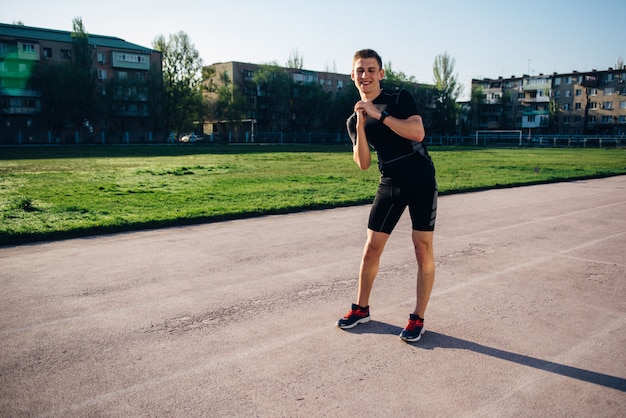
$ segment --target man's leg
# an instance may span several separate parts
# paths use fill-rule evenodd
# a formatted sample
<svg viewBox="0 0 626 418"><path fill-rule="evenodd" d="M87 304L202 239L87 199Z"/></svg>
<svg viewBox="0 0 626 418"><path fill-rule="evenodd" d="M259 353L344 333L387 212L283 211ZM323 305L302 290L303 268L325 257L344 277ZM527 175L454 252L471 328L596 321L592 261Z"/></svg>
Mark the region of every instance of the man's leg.
<svg viewBox="0 0 626 418"><path fill-rule="evenodd" d="M413 230L412 235L418 266L416 289L416 302L415 309L413 313L423 319L424 317L427 305L429 301L435 278L435 270L433 244L433 240L434 232L430 231L421 231Z"/></svg>
<svg viewBox="0 0 626 418"><path fill-rule="evenodd" d="M360 307L365 307L369 305L369 299L373 284L378 271L380 259L387 241L390 235L382 232L378 232L368 229L367 232L367 240L364 248L360 267L357 303Z"/></svg>

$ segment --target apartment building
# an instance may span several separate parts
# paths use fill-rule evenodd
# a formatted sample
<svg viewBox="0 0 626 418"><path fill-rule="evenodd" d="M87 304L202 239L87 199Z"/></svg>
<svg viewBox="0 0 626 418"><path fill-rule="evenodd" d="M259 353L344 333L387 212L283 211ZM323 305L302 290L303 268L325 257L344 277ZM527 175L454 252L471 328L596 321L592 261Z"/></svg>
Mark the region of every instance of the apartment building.
<svg viewBox="0 0 626 418"><path fill-rule="evenodd" d="M291 83L293 91L283 92L289 95L288 100L273 100L273 93L264 90L262 86L254 82L254 75L264 66L257 64L232 61L224 63L216 63L209 66L211 76L204 79L205 97L208 101L216 100L219 87L228 84L233 88L232 95L236 92L244 97L247 105L247 114L242 118L231 120L228 115L216 114L204 123L204 134L223 133L228 131L231 136L242 124L247 125L240 128L249 133L254 131L261 132L288 131L298 130L294 122L302 119L296 112L302 99L303 93L299 97L298 86L309 86L316 85L329 95L329 99L335 102L342 99L348 88L352 86L350 75L280 67Z"/></svg>
<svg viewBox="0 0 626 418"><path fill-rule="evenodd" d="M560 74L515 77L492 79L472 79L472 89L475 93L475 118L473 122L475 130L523 130L525 135L546 133L564 135L620 135L626 132L626 66L619 69L609 68L603 71L575 72Z"/></svg>
<svg viewBox="0 0 626 418"><path fill-rule="evenodd" d="M93 96L100 102L101 113L91 115L93 120L84 119L80 124L65 120L60 123L54 119L52 110L47 108L50 99L42 90L37 88L34 79L38 67L68 64L73 62L75 53L72 32L0 23L0 143L10 144L23 143L40 143L148 141L155 129L155 98L147 91L146 84L149 72L154 71L157 79L161 77L162 65L160 52L114 37L88 34L87 42L91 50L91 68L96 78Z"/></svg>

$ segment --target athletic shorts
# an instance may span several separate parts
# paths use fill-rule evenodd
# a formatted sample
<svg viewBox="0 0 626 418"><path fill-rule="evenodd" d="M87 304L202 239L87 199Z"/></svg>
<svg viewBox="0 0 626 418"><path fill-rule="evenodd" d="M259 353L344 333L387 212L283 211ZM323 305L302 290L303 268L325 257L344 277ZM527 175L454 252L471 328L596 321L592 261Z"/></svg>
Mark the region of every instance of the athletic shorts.
<svg viewBox="0 0 626 418"><path fill-rule="evenodd" d="M435 178L429 176L417 178L413 181L395 181L390 177L382 176L378 188L370 213L368 228L374 231L390 234L394 229L405 209L408 205L413 229L419 231L434 231L436 217L438 192Z"/></svg>

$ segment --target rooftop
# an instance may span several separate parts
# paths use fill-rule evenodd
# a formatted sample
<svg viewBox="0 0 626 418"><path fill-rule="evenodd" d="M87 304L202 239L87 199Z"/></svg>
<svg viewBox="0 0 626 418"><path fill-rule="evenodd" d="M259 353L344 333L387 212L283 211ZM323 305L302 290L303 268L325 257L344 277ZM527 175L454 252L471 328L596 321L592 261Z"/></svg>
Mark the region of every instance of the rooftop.
<svg viewBox="0 0 626 418"><path fill-rule="evenodd" d="M28 40L43 40L72 43L72 32L50 29L0 23L0 36L5 36ZM110 36L98 35L88 33L88 43L91 45L111 48L132 50L136 51L139 50L148 53L154 52L153 49L128 42L120 38Z"/></svg>

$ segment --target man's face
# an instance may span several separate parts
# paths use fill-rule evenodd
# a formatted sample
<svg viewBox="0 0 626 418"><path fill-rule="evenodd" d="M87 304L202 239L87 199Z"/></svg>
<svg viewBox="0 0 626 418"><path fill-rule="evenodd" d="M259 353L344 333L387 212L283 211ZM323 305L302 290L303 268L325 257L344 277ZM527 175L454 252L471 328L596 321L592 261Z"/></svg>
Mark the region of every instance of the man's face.
<svg viewBox="0 0 626 418"><path fill-rule="evenodd" d="M356 86L362 93L367 93L380 88L380 80L382 80L384 75L384 70L380 68L376 58L360 58L355 61L351 74L351 78L353 79Z"/></svg>

